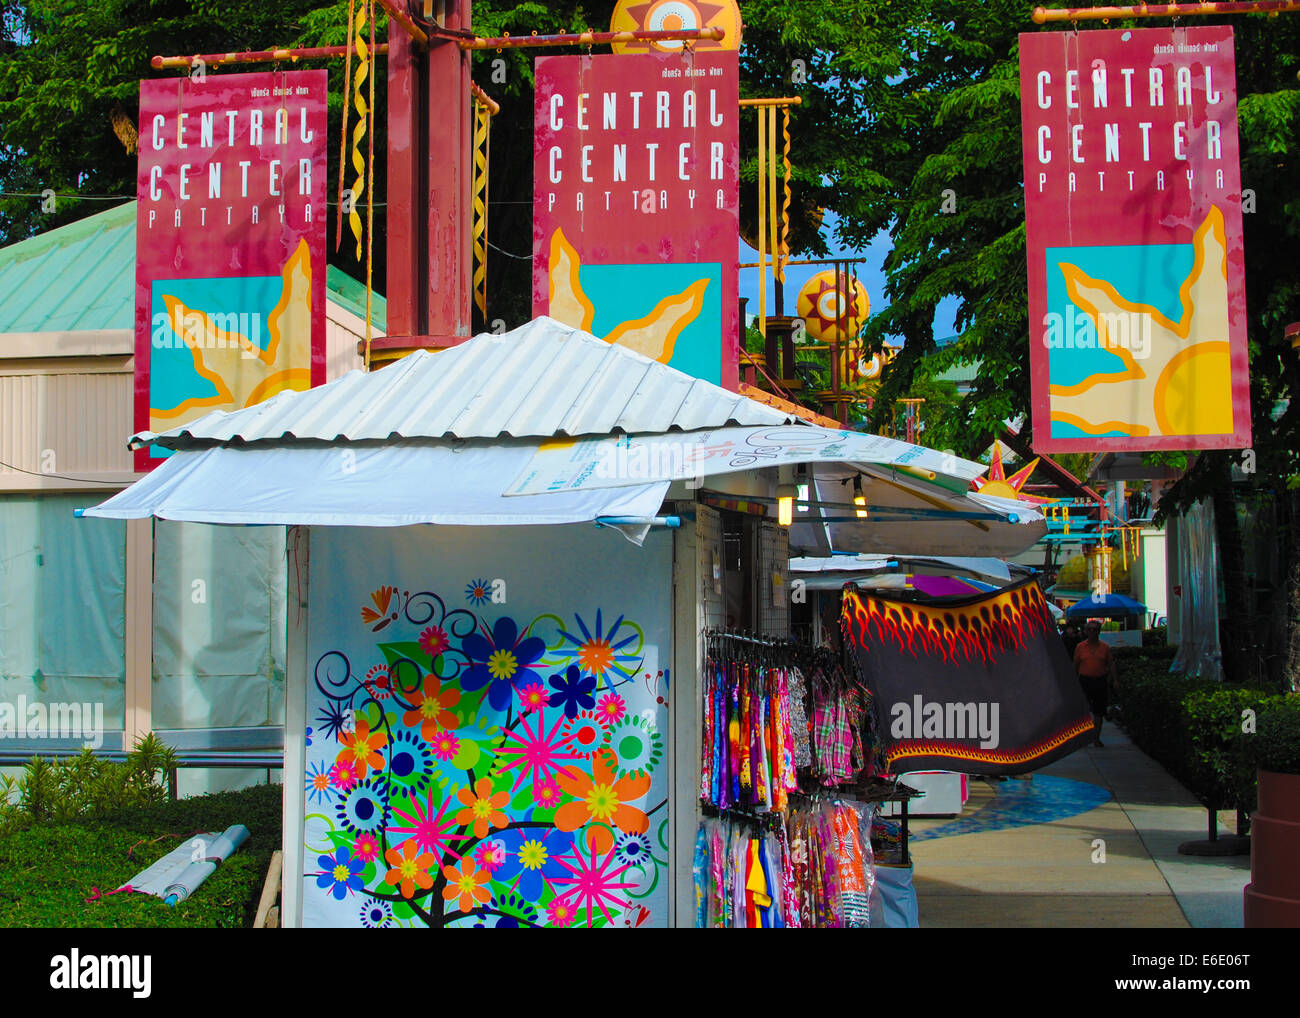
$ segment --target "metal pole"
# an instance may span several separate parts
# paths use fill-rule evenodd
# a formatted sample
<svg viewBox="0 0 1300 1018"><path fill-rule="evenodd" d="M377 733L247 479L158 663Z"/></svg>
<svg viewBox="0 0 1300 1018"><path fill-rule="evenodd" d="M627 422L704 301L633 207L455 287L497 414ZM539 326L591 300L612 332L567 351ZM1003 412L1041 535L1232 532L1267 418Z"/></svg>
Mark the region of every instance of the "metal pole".
<svg viewBox="0 0 1300 1018"><path fill-rule="evenodd" d="M724 38L725 30L719 26L699 29L663 31L635 30L615 32L586 32L570 34L513 36L490 38L479 37L457 40L463 49L474 50L587 45L614 43L683 41L718 41Z"/></svg>
<svg viewBox="0 0 1300 1018"><path fill-rule="evenodd" d="M1300 0L1226 0L1223 2L1148 4L1086 8L1047 9L1040 7L1033 10L1032 19L1036 24L1085 20L1100 20L1233 14L1300 12Z"/></svg>

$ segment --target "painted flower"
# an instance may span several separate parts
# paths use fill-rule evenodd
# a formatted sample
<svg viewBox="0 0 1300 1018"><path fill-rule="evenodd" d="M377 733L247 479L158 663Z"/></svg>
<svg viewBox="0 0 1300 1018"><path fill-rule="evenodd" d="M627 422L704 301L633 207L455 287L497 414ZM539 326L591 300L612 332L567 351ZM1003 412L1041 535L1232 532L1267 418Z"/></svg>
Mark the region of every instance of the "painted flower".
<svg viewBox="0 0 1300 1018"><path fill-rule="evenodd" d="M569 665L563 675L559 674L552 675L548 681L556 691L549 696L549 705L553 707L562 707L566 716L570 718L576 717L580 709L592 709L595 705L593 693L597 680L593 677L583 677L577 665Z"/></svg>
<svg viewBox="0 0 1300 1018"><path fill-rule="evenodd" d="M346 791L354 786L357 782L356 770L349 763L341 762L336 762L330 769L329 773L331 783L337 790Z"/></svg>
<svg viewBox="0 0 1300 1018"><path fill-rule="evenodd" d="M603 612L597 608L594 624L590 626L578 615L574 615L578 632L572 633L561 629L562 641L558 652L566 659L576 659L579 669L605 684L618 677L629 679L635 675L643 659L641 651L645 638L640 628L620 615L606 631L603 625Z"/></svg>
<svg viewBox="0 0 1300 1018"><path fill-rule="evenodd" d="M442 867L447 882L443 890L443 897L448 902L458 900L458 910L465 913L471 912L477 905L486 904L491 900L491 891L484 885L489 875L478 870L473 860L468 856L461 859L459 867L450 865Z"/></svg>
<svg viewBox="0 0 1300 1018"><path fill-rule="evenodd" d="M561 790L556 782L552 779L541 783L535 786L533 793L535 805L540 809L549 809L557 807L561 800Z"/></svg>
<svg viewBox="0 0 1300 1018"><path fill-rule="evenodd" d="M569 886L557 896L556 901L567 900L575 907L575 916L585 908L588 927L594 924L594 910L598 908L608 923L614 922L609 907L631 908L631 902L617 893L636 886L635 882L618 880L630 866L625 863L614 869L616 858L613 852L609 852L603 860L599 858L602 853L594 850L589 856L584 856L576 846L572 857L564 857L559 860L569 874L551 881L556 888Z"/></svg>
<svg viewBox="0 0 1300 1018"><path fill-rule="evenodd" d="M519 690L519 694L522 713L530 713L543 707L547 704L549 697L548 691L541 682L535 682Z"/></svg>
<svg viewBox="0 0 1300 1018"><path fill-rule="evenodd" d="M412 810L409 814L393 806L394 819L388 830L395 835L408 834L419 849L433 853L440 859L448 855L459 857L459 853L452 850L451 845L456 839L453 833L461 825L446 815L453 801L447 797L435 810L435 795L439 794L437 788L430 788L423 807L417 796L411 795L406 802ZM395 826L397 818L405 821L407 826Z"/></svg>
<svg viewBox="0 0 1300 1018"><path fill-rule="evenodd" d="M332 795L333 791L329 764L323 761L309 764L305 777L305 790L307 794L308 801L323 804L328 802Z"/></svg>
<svg viewBox="0 0 1300 1018"><path fill-rule="evenodd" d="M607 726L622 720L626 712L626 702L622 696L616 693L611 692L600 698L596 713L602 724Z"/></svg>
<svg viewBox="0 0 1300 1018"><path fill-rule="evenodd" d="M526 899L536 902L542 895L548 881L569 872L559 862L559 857L573 851L574 836L550 826L531 828L513 828L503 831L497 839L505 849L505 859L493 874L493 879L500 884L511 885Z"/></svg>
<svg viewBox="0 0 1300 1018"><path fill-rule="evenodd" d="M469 582L466 587L466 597L469 602L476 605L486 604L491 598L491 585L487 580L480 578Z"/></svg>
<svg viewBox="0 0 1300 1018"><path fill-rule="evenodd" d="M392 675L391 668L386 664L377 664L367 670L366 675L362 683L367 691L375 700L380 701L388 699L392 693Z"/></svg>
<svg viewBox="0 0 1300 1018"><path fill-rule="evenodd" d="M440 761L449 762L458 754L460 746L460 740L455 734L444 730L439 730L430 742L432 755Z"/></svg>
<svg viewBox="0 0 1300 1018"><path fill-rule="evenodd" d="M499 838L480 842L474 852L474 857L477 863L487 874L492 875L504 862L506 858L505 844Z"/></svg>
<svg viewBox="0 0 1300 1018"><path fill-rule="evenodd" d="M512 691L536 676L533 667L546 650L545 642L538 637L521 634L514 620L503 616L495 624L489 633L484 625L483 632L470 633L462 643L462 649L470 662L460 678L462 689L471 692L488 686L488 700L494 710L504 712L510 702Z"/></svg>
<svg viewBox="0 0 1300 1018"><path fill-rule="evenodd" d="M355 731L340 733L339 741L344 748L338 753L337 762L350 764L358 779L364 779L368 769L383 770L385 760L380 752L388 743L388 736L382 731L371 732L369 723L365 718L358 716L355 723Z"/></svg>
<svg viewBox="0 0 1300 1018"><path fill-rule="evenodd" d="M365 781L355 785L344 794L336 807L336 814L339 824L349 831L355 833L376 832L383 828L388 818L388 807L385 782L380 778Z"/></svg>
<svg viewBox="0 0 1300 1018"><path fill-rule="evenodd" d="M340 701L331 700L322 706L321 712L315 720L324 727L326 738L337 738L349 723L351 716L351 711L345 709Z"/></svg>
<svg viewBox="0 0 1300 1018"><path fill-rule="evenodd" d="M434 766L432 749L419 735L411 731L400 731L394 738L390 748L388 765L385 775L394 789L418 791L427 786L433 775Z"/></svg>
<svg viewBox="0 0 1300 1018"><path fill-rule="evenodd" d="M449 638L445 630L437 626L431 626L422 631L418 641L420 647L431 659L435 659L448 649L450 642Z"/></svg>
<svg viewBox="0 0 1300 1018"><path fill-rule="evenodd" d="M507 891L493 897L488 907L499 914L494 928L532 928L537 925L538 915L536 906L515 892Z"/></svg>
<svg viewBox="0 0 1300 1018"><path fill-rule="evenodd" d="M592 759L592 774L561 774L556 778L562 789L576 800L562 805L555 814L555 826L561 830L572 832L590 823L587 833L587 841L594 851L601 854L609 852L614 844L613 826L626 833L643 834L649 829L647 813L627 804L645 796L651 785L650 775L616 777L617 757L606 748Z"/></svg>
<svg viewBox="0 0 1300 1018"><path fill-rule="evenodd" d="M634 866L644 866L653 860L652 849L649 838L646 834L630 833L620 833L617 839L617 853L620 860Z"/></svg>
<svg viewBox="0 0 1300 1018"><path fill-rule="evenodd" d="M371 929L387 928L392 921L392 908L389 902L382 900L373 900L364 904L360 911L360 919L365 927Z"/></svg>
<svg viewBox="0 0 1300 1018"><path fill-rule="evenodd" d="M415 839L409 839L400 846L388 849L384 856L390 867L385 878L387 884L398 888L402 896L409 899L414 896L416 887L422 890L427 890L432 887L434 880L429 871L438 864L437 857L428 853L419 854Z"/></svg>
<svg viewBox="0 0 1300 1018"><path fill-rule="evenodd" d="M365 833L358 836L353 846L356 857L366 863L374 862L380 855L380 844L376 836L370 833Z"/></svg>
<svg viewBox="0 0 1300 1018"><path fill-rule="evenodd" d="M562 729L562 736L565 744L571 753L584 760L589 760L603 744L605 732L596 714L590 710L579 711L575 717L566 719Z"/></svg>
<svg viewBox="0 0 1300 1018"><path fill-rule="evenodd" d="M434 674L425 676L421 689L412 693L410 699L412 709L404 713L402 722L409 727L420 727L421 734L426 741L432 742L435 734L441 729L449 730L459 728L459 719L452 709L460 702L460 692L453 687L443 688L441 680Z"/></svg>
<svg viewBox="0 0 1300 1018"><path fill-rule="evenodd" d="M547 921L550 926L564 928L571 926L577 915L577 909L568 899L562 898L554 901L546 908Z"/></svg>
<svg viewBox="0 0 1300 1018"><path fill-rule="evenodd" d="M483 839L492 828L503 828L508 824L508 819L502 809L510 800L510 793L503 791L495 795L491 794L493 784L488 776L478 779L472 790L464 787L458 791L457 798L464 808L457 813L456 822L459 826L472 827L475 838Z"/></svg>
<svg viewBox="0 0 1300 1018"><path fill-rule="evenodd" d="M605 744L614 751L619 761L617 771L620 776L645 776L655 769L663 758L663 739L653 722L639 715L628 717L606 730Z"/></svg>
<svg viewBox="0 0 1300 1018"><path fill-rule="evenodd" d="M566 744L560 729L564 721L564 717L557 717L550 730L546 729L544 711L525 716L520 719L518 729L508 733L497 753L499 772L506 772L518 766L519 773L511 789L513 794L530 775L535 788L540 781L548 780L578 759Z"/></svg>
<svg viewBox="0 0 1300 1018"><path fill-rule="evenodd" d="M342 900L349 894L362 890L363 884L360 874L365 864L359 859L352 857L347 846L339 846L333 855L322 855L318 857L318 863L323 871L317 874L317 888L328 888L335 899Z"/></svg>

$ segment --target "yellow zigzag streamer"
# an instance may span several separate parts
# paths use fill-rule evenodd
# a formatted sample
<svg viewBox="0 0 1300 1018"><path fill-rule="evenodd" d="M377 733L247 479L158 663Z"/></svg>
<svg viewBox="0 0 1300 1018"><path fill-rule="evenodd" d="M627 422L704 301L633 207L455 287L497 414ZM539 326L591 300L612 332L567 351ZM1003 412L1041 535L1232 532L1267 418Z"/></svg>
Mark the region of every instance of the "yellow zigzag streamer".
<svg viewBox="0 0 1300 1018"><path fill-rule="evenodd" d="M363 253L362 243L363 227L359 211L360 200L365 191L366 161L362 154L360 145L366 134L369 109L362 88L370 72L369 48L363 39L363 30L371 13L371 3L367 0L358 11L355 34L355 49L358 59L357 71L353 82L354 104L358 117L353 133L352 166L357 175L351 187L352 201L349 213L349 224L357 242L356 257L361 260Z"/></svg>
<svg viewBox="0 0 1300 1018"><path fill-rule="evenodd" d="M491 113L485 106L475 104L473 199L472 244L473 262L473 272L472 279L474 299L480 313L486 316L486 240L488 213L487 200L490 131Z"/></svg>
<svg viewBox="0 0 1300 1018"><path fill-rule="evenodd" d="M781 218L781 231L780 254L777 264L776 277L784 284L785 278L785 269L789 256L789 211L792 199L791 182L791 164L790 155L791 143L789 106L782 106L783 123L782 128L784 143L783 155L784 177L784 188Z"/></svg>

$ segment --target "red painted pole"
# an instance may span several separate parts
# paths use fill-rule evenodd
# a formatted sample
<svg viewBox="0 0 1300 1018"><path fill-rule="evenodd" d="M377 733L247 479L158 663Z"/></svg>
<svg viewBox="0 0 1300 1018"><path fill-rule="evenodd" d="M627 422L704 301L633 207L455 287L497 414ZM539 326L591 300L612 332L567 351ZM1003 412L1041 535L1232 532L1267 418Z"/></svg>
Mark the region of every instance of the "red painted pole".
<svg viewBox="0 0 1300 1018"><path fill-rule="evenodd" d="M189 56L152 56L151 66L156 69L191 67L200 62L210 67L229 63L247 63L293 61L317 58L333 58L346 56L349 51L347 45L309 48L285 48L257 51L248 51L204 54ZM387 43L376 46L376 55L385 55L388 51Z"/></svg>
<svg viewBox="0 0 1300 1018"><path fill-rule="evenodd" d="M552 35L509 36L490 38L467 38L460 41L459 45L466 49L473 50L586 45L633 42L700 41L717 41L725 38L725 30L719 26L700 29L664 30L631 30L615 32L592 32Z"/></svg>
<svg viewBox="0 0 1300 1018"><path fill-rule="evenodd" d="M1296 12L1300 10L1300 0L1226 0L1222 2L1147 4L1085 8L1047 9L1040 7L1033 10L1032 19L1039 24L1068 21L1096 20L1207 15Z"/></svg>

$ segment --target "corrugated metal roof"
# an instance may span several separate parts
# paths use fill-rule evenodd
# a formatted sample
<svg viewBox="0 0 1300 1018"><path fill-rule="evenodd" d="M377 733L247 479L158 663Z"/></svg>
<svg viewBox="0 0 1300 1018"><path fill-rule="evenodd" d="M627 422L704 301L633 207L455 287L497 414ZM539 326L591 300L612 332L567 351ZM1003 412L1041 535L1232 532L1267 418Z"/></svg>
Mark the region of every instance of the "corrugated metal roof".
<svg viewBox="0 0 1300 1018"><path fill-rule="evenodd" d="M259 405L230 413L215 412L158 436L158 444L171 448L286 440L349 441L404 439L480 439L659 433L742 425L801 423L799 419L547 318L540 318L512 332L499 335L481 335L461 345L436 353L418 351L377 372L352 372L335 381L305 392L284 392Z"/></svg>
<svg viewBox="0 0 1300 1018"><path fill-rule="evenodd" d="M133 329L135 306L136 202L131 201L0 249L0 333L26 333ZM328 300L364 319L365 312L365 286L334 266L327 266L326 285ZM373 295L372 314L376 329L385 330L386 304L382 295Z"/></svg>
<svg viewBox="0 0 1300 1018"><path fill-rule="evenodd" d="M41 332L131 329L134 323L135 202L130 202L0 249L0 332Z"/></svg>

